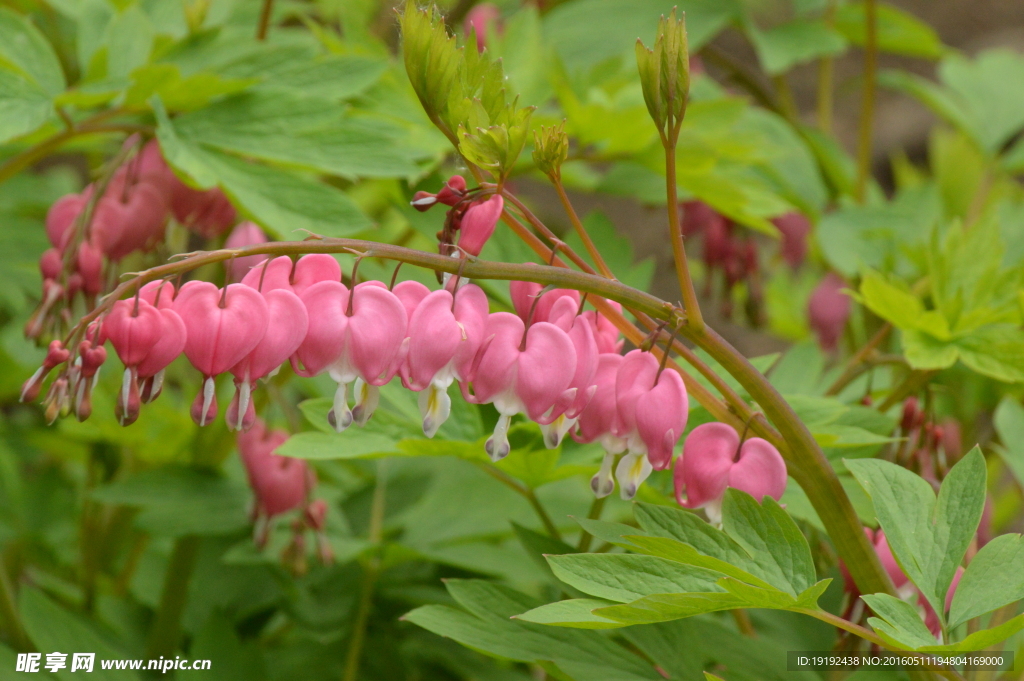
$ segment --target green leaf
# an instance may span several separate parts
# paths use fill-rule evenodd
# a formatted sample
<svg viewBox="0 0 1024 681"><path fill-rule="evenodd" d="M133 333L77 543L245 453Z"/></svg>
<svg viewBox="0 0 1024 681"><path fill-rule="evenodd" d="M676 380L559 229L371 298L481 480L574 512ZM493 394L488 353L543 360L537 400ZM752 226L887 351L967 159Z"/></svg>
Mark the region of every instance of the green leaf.
<svg viewBox="0 0 1024 681"><path fill-rule="evenodd" d="M775 584L784 579L789 586L787 590L790 594L796 596L812 586L816 576L813 560L807 541L792 518L771 497L766 497L759 503L747 493L734 489L728 489L723 502L723 529L741 546L749 553L764 575L770 575L775 579L765 580Z"/></svg>
<svg viewBox="0 0 1024 681"><path fill-rule="evenodd" d="M758 53L760 61L766 72L772 75L782 74L795 66L823 56L832 56L840 54L846 49L846 41L842 35L822 19L795 19L763 32L751 23L747 26L747 30Z"/></svg>
<svg viewBox="0 0 1024 681"><path fill-rule="evenodd" d="M722 574L708 570L652 556L624 554L575 554L546 557L556 577L573 587L599 598L622 602L632 601L645 596L678 592L722 592L716 583Z"/></svg>
<svg viewBox="0 0 1024 681"><path fill-rule="evenodd" d="M543 22L544 34L548 43L554 45L561 59L570 71L589 68L597 63L626 54L632 55L634 44L638 37L653 35L659 16L663 14L667 16L675 5L685 15L690 50L696 52L730 22L740 17L741 5L733 0L584 0L560 4L545 15Z"/></svg>
<svg viewBox="0 0 1024 681"><path fill-rule="evenodd" d="M468 647L502 658L526 662L550 661L572 679L606 679L618 681L658 681L662 677L640 658L597 632L545 626L508 618L539 606L535 600L507 587L478 580L447 580L446 586L461 608L433 605L420 607L402 618L439 635L449 637Z"/></svg>
<svg viewBox="0 0 1024 681"><path fill-rule="evenodd" d="M215 98L240 92L247 89L259 81L255 79L230 79L211 72L202 72L183 77L178 66L171 64L148 64L135 69L131 74L131 84L125 95L124 102L126 106L140 106L146 103L152 96L157 95L166 107L172 111L187 111L205 107Z"/></svg>
<svg viewBox="0 0 1024 681"><path fill-rule="evenodd" d="M876 12L878 48L885 52L929 59L939 59L946 51L938 35L932 27L905 11L886 3L877 3ZM838 6L834 19L836 28L854 45L863 46L866 40L866 20L863 0Z"/></svg>
<svg viewBox="0 0 1024 681"><path fill-rule="evenodd" d="M37 85L26 80L11 72L0 69L0 143L36 130L48 121L53 114L53 108L50 98Z"/></svg>
<svg viewBox="0 0 1024 681"><path fill-rule="evenodd" d="M587 629L606 629L623 627L621 623L592 614L594 609L613 605L612 601L593 599L571 599L547 604L515 616L513 619L539 624Z"/></svg>
<svg viewBox="0 0 1024 681"><path fill-rule="evenodd" d="M29 19L20 15L5 7L0 7L0 69L14 73L27 82L36 85L42 93L49 97L54 97L65 89L66 83L59 59L48 41Z"/></svg>
<svg viewBox="0 0 1024 681"><path fill-rule="evenodd" d="M987 476L984 457L976 447L953 467L943 481L937 501L929 483L910 471L890 462L872 459L844 460L847 467L872 498L877 517L897 561L904 572L921 591L944 622L945 618L945 598L955 573L977 529L984 506Z"/></svg>
<svg viewBox="0 0 1024 681"><path fill-rule="evenodd" d="M943 645L933 645L921 647L920 652L959 652L983 650L1008 639L1013 636L1024 628L1024 615L1018 615L1000 626L975 632L967 636L959 642Z"/></svg>
<svg viewBox="0 0 1024 681"><path fill-rule="evenodd" d="M278 455L311 460L326 460L364 458L375 458L397 454L397 442L382 434L353 429L344 433L304 432L292 436L275 451Z"/></svg>
<svg viewBox="0 0 1024 681"><path fill-rule="evenodd" d="M107 28L104 42L106 59L105 77L117 79L128 77L135 69L147 63L153 48L155 33L155 29L152 22L144 11L137 5L132 5L112 19Z"/></svg>
<svg viewBox="0 0 1024 681"><path fill-rule="evenodd" d="M233 533L249 525L248 510L251 494L247 486L211 473L205 473L193 468L165 467L151 469L119 481L97 487L91 494L91 498L102 503L141 507L135 522L141 527L157 534L176 536L191 534L202 535L216 535Z"/></svg>
<svg viewBox="0 0 1024 681"><path fill-rule="evenodd" d="M1009 468L1020 485L1024 487L1024 407L1014 398L1010 396L1004 396L996 409L993 420L997 432L1002 443L1002 447L995 448L997 452Z"/></svg>
<svg viewBox="0 0 1024 681"><path fill-rule="evenodd" d="M332 100L344 100L360 94L377 82L387 69L388 65L386 60L360 55L333 55L310 61L305 60L276 70L260 85L259 90L285 90L291 93L308 96L312 94L317 98Z"/></svg>
<svg viewBox="0 0 1024 681"><path fill-rule="evenodd" d="M924 623L914 606L907 602L886 594L874 594L861 597L879 617L868 617L868 624L884 639L904 649L916 649L924 646L935 645L935 638Z"/></svg>
<svg viewBox="0 0 1024 681"><path fill-rule="evenodd" d="M968 620L1024 598L1024 538L1019 534L1006 534L994 538L977 552L962 576L952 601L949 616L949 627L953 628Z"/></svg>
<svg viewBox="0 0 1024 681"><path fill-rule="evenodd" d="M58 605L37 589L25 586L20 590L18 606L23 626L36 648L44 653L42 660L45 662L45 652L65 652L69 654L66 668L57 672L57 678L67 681L75 681L79 672L71 673L71 654L75 652L89 652L97 654L91 678L101 681L115 681L119 679L138 679L138 675L131 671L119 670L115 672L101 669L100 659L124 659L125 652L114 647L108 642L108 638L88 624Z"/></svg>

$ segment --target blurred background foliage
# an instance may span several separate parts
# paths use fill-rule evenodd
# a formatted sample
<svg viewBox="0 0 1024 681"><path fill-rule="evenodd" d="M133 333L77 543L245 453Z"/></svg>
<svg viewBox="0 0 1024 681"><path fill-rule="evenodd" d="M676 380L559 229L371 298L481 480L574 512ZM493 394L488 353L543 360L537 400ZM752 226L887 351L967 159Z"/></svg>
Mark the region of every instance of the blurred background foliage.
<svg viewBox="0 0 1024 681"><path fill-rule="evenodd" d="M622 630L619 637L512 622L508 618L563 592L541 554L573 552L583 535L571 516L587 516L600 448L571 443L550 451L529 423L513 428L511 456L488 468L481 445L497 414L454 400L452 417L434 441L424 441L410 394L385 388L382 407L364 430L338 435L325 428L331 381L297 380L286 369L260 395L263 418L294 433L281 452L311 460L320 481L315 494L329 503L327 534L336 561L281 561L290 533L279 522L265 551L254 548L248 512L252 495L224 422L198 430L187 411L200 379L181 359L169 369L166 394L127 429L112 418L117 371L105 372L91 421L46 427L38 406L18 404L18 391L44 354L21 334L37 298L46 209L60 196L80 189L134 131L158 138L167 160L195 187L221 187L242 214L277 239L300 239L306 233L374 239L433 251L441 218L409 208L414 190L436 190L458 166L447 141L426 119L397 55L397 25L390 0L274 1L265 41L255 38L263 5L256 0L6 0L0 4L0 522L0 679L13 678L15 650L87 650L129 658L155 651L211 659L217 679L353 679L352 658L362 679L646 679L698 679L707 668L731 680L793 678L774 651L829 649L836 634L825 625L787 613L752 611L761 638L743 638L730 618L713 616ZM928 373L927 410L936 422L956 422L964 444L979 442L989 453L992 531L1019 530L1024 479L1023 337L1024 164L1024 8L1011 1L879 3L880 90L866 160L857 155L865 3L830 0L504 0L485 37L522 104L537 106L533 126L565 122L573 145L562 175L594 240L621 281L674 300L671 258L664 239L664 159L646 111L633 57L635 38L651 38L659 15L677 4L686 14L695 78L678 149L679 192L734 221L737 238L757 244L760 266L729 289L697 261L710 323L755 361L804 418L841 473L841 457L872 456L891 444L899 408L881 412L861 404L863 396L890 394L910 369ZM823 352L813 340L807 314L808 297L827 270L841 274L858 300L836 353ZM525 152L509 185L576 248L555 197ZM180 640L148 641L170 575L179 567L188 552ZM834 555L805 496L794 484L783 500L810 538L821 574L837 575ZM888 322L898 330L883 345L887 358L826 396L843 371L845 358ZM809 256L795 268L784 262L775 218L793 211L810 219ZM460 607L454 643L399 618L427 603ZM536 259L508 230L499 229L481 257L514 263ZM164 249L124 261L131 272L202 245L180 230ZM640 493L648 503L671 503L671 479L657 473ZM483 282L494 309L509 309L507 284ZM473 1L442 3L457 34ZM869 501L848 475L843 480L866 522L873 517ZM629 504L610 499L606 519L629 520ZM533 511L539 499L562 538L552 537ZM392 270L368 260L359 274L387 280ZM405 268L400 275L429 283L434 275ZM690 427L711 418L695 404ZM823 598L839 609L838 586Z"/></svg>

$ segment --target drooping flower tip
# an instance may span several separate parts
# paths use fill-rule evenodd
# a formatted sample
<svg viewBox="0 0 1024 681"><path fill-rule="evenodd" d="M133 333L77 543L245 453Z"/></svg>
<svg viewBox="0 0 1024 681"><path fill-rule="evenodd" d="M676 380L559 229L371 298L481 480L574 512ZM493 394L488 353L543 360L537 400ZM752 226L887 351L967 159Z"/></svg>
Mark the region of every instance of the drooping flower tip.
<svg viewBox="0 0 1024 681"><path fill-rule="evenodd" d="M473 205L468 208L462 219L458 243L459 248L465 252L475 256L479 255L487 241L493 233L504 208L503 198L499 195L495 195L485 201Z"/></svg>

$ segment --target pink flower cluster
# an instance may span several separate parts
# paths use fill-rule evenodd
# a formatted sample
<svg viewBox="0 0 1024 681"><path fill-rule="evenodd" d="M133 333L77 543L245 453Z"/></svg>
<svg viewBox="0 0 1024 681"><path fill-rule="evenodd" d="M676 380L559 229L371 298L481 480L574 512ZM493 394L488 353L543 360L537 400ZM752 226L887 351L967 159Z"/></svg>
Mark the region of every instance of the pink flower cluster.
<svg viewBox="0 0 1024 681"><path fill-rule="evenodd" d="M236 222L236 211L219 188L201 192L187 186L176 177L164 160L156 141L152 139L128 162L116 170L101 196L96 197L97 187L91 183L81 193L65 195L52 205L46 217L46 233L52 247L41 255L40 268L43 278L43 300L25 329L30 338L38 338L48 326L50 311L58 301L72 302L80 292L91 303L105 288L104 262L117 263L133 252L150 250L163 241L168 216L172 215L182 225L207 239L217 236Z"/></svg>

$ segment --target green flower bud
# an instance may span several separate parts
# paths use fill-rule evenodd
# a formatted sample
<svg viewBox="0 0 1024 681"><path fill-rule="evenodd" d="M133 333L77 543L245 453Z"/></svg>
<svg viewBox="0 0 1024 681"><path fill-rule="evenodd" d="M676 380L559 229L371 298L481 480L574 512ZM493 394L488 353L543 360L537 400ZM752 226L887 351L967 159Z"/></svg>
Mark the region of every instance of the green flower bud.
<svg viewBox="0 0 1024 681"><path fill-rule="evenodd" d="M685 113L689 89L689 64L685 18L676 19L676 12L674 9L668 18L663 16L660 21L653 49L648 48L638 39L636 47L637 62L645 101L651 116L664 140L674 140L678 134L678 130Z"/></svg>
<svg viewBox="0 0 1024 681"><path fill-rule="evenodd" d="M546 127L542 126L539 131L534 131L535 148L533 152L533 159L538 168L552 179L556 180L560 178L560 168L567 158L568 154L568 138L564 130L565 121L556 126Z"/></svg>

